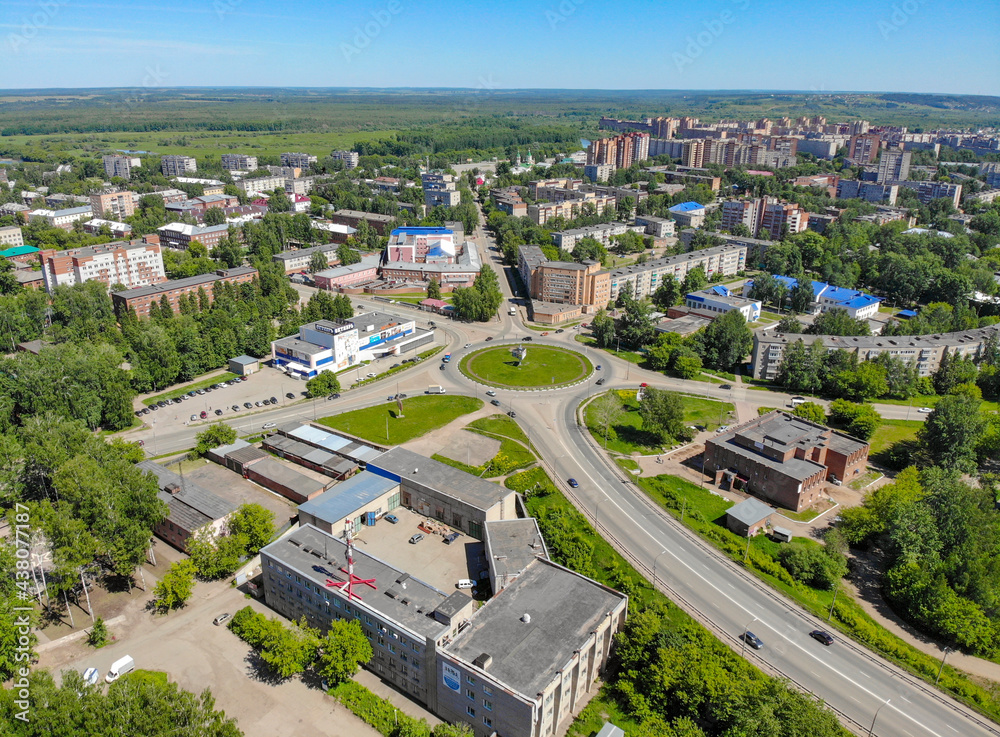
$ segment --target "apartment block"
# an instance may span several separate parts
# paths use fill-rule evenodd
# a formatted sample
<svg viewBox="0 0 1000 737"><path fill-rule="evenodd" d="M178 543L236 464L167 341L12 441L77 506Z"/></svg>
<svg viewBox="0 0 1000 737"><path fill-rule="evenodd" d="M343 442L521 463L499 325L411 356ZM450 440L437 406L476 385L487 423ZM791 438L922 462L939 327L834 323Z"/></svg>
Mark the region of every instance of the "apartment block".
<svg viewBox="0 0 1000 737"><path fill-rule="evenodd" d="M254 171L258 169L258 157L241 154L222 154L220 158L222 167L227 170L232 171Z"/></svg>
<svg viewBox="0 0 1000 737"><path fill-rule="evenodd" d="M555 304L603 307L611 298L609 272L601 270L600 264L594 260L582 263L549 261L538 246L520 246L519 251L519 272L533 300Z"/></svg>
<svg viewBox="0 0 1000 737"><path fill-rule="evenodd" d="M331 154L331 158L336 161L342 161L344 164L346 169L352 169L358 167L359 164L360 154L354 151L333 151Z"/></svg>
<svg viewBox="0 0 1000 737"><path fill-rule="evenodd" d="M635 224L638 226L643 226L645 234L658 238L669 238L675 236L676 226L674 220L648 215L635 217Z"/></svg>
<svg viewBox="0 0 1000 737"><path fill-rule="evenodd" d="M571 220L581 215L586 205L592 206L598 214L606 208L615 206L615 197L599 195L588 197L582 196L577 199L569 199L564 201L540 203L528 206L528 215L536 224L543 225L550 220L559 217Z"/></svg>
<svg viewBox="0 0 1000 737"><path fill-rule="evenodd" d="M24 245L22 231L20 227L16 226L0 226L0 245L4 248L19 247Z"/></svg>
<svg viewBox="0 0 1000 737"><path fill-rule="evenodd" d="M271 192L277 189L285 190L286 177L281 176L272 176L268 177L261 177L241 180L235 185L240 189L246 193L247 197L253 197L262 194Z"/></svg>
<svg viewBox="0 0 1000 737"><path fill-rule="evenodd" d="M110 214L110 219L122 220L133 215L135 211L135 193L130 191L91 194L89 198L92 211L95 216L100 218Z"/></svg>
<svg viewBox="0 0 1000 737"><path fill-rule="evenodd" d="M930 376L938 370L942 357L946 354L977 359L987 341L1000 335L999 326L990 326L961 332L931 335L886 337L882 336L863 336L857 337L784 335L769 332L755 333L751 361L754 378L773 380L777 375L785 350L789 344L801 339L808 345L820 340L827 351L841 349L857 355L859 361L872 360L882 354L887 354L912 363L917 367L920 376Z"/></svg>
<svg viewBox="0 0 1000 737"><path fill-rule="evenodd" d="M731 230L738 225L745 225L749 230L751 235L755 235L759 226L760 209L756 200L728 200L723 202L721 210L722 214L721 226L723 230Z"/></svg>
<svg viewBox="0 0 1000 737"><path fill-rule="evenodd" d="M94 280L103 282L107 285L121 284L129 288L145 287L163 282L166 278L159 245L139 242L119 242L63 251L45 250L38 253L45 289L51 294L57 286L69 286Z"/></svg>
<svg viewBox="0 0 1000 737"><path fill-rule="evenodd" d="M318 162L317 156L303 153L282 153L280 156L280 162L282 166L286 166L297 167L303 169L307 169L313 164Z"/></svg>
<svg viewBox="0 0 1000 737"><path fill-rule="evenodd" d="M895 205L898 195L899 186L895 184L882 184L853 180L847 180L841 179L837 186L837 199L860 199L867 202L887 204L891 206Z"/></svg>
<svg viewBox="0 0 1000 737"><path fill-rule="evenodd" d="M356 229L362 221L366 221L379 235L386 235L395 222L394 216L351 210L338 210L329 217L332 223L349 226Z"/></svg>
<svg viewBox="0 0 1000 737"><path fill-rule="evenodd" d="M625 284L631 284L634 296L641 299L651 295L667 276L672 276L681 282L691 269L701 268L709 278L717 274L730 276L745 270L748 251L745 245L725 245L663 258L648 262L615 269L610 272L611 282L609 300L615 300Z"/></svg>
<svg viewBox="0 0 1000 737"><path fill-rule="evenodd" d="M183 176L197 171L197 167L196 158L183 155L166 155L161 157L161 170L164 176Z"/></svg>
<svg viewBox="0 0 1000 737"><path fill-rule="evenodd" d="M106 228L109 233L114 237L124 239L129 237L132 231L132 226L126 223L99 218L95 218L84 223L82 227L84 232L90 235L100 235L102 230Z"/></svg>
<svg viewBox="0 0 1000 737"><path fill-rule="evenodd" d="M911 152L894 149L884 149L879 160L876 182L881 184L908 179L910 168Z"/></svg>
<svg viewBox="0 0 1000 737"><path fill-rule="evenodd" d="M551 236L554 244L559 248L566 251L572 251L582 238L592 238L605 247L610 246L613 237L622 235L630 231L642 234L646 232L646 223L633 225L621 222L602 223L563 231L552 232Z"/></svg>
<svg viewBox="0 0 1000 737"><path fill-rule="evenodd" d="M140 317L148 317L150 306L154 301L158 304L165 295L174 312L178 313L178 301L182 295L197 295L202 289L209 301L213 300L213 290L216 284L222 283L239 284L252 282L259 275L255 268L237 267L229 269L221 269L211 273L181 279L165 281L153 285L111 293L112 301L117 314L121 315L131 309Z"/></svg>
<svg viewBox="0 0 1000 737"><path fill-rule="evenodd" d="M222 238L228 235L229 225L225 223L213 226L198 226L185 223L170 223L157 229L161 244L175 249L186 250L192 241L197 241L206 247L210 253Z"/></svg>
<svg viewBox="0 0 1000 737"><path fill-rule="evenodd" d="M876 161L881 143L881 136L876 133L867 133L865 134L852 135L850 140L848 157L857 163L866 164L871 164Z"/></svg>
<svg viewBox="0 0 1000 737"><path fill-rule="evenodd" d="M649 133L631 132L615 137L595 140L589 146L586 165L595 166L607 166L615 169L626 168L649 159L649 145L650 137Z"/></svg>
<svg viewBox="0 0 1000 737"><path fill-rule="evenodd" d="M606 181L610 178L614 171L614 166L607 164L593 164L584 166L584 176L594 182L601 181Z"/></svg>
<svg viewBox="0 0 1000 737"><path fill-rule="evenodd" d="M284 251L273 255L272 260L282 264L286 274L305 271L309 269L314 255L318 253L324 256L328 266L339 263L337 253L338 246L334 244L326 244L318 246L294 250Z"/></svg>
<svg viewBox="0 0 1000 737"><path fill-rule="evenodd" d="M522 217L527 216L527 211L528 205L524 201L517 187L509 187L501 189L492 189L490 192L490 197L497 209L506 213L514 217Z"/></svg>
<svg viewBox="0 0 1000 737"><path fill-rule="evenodd" d="M121 155L104 155L102 159L105 174L108 178L119 177L126 180L130 178L132 169L137 168L141 165L141 161L138 157L134 157Z"/></svg>
<svg viewBox="0 0 1000 737"><path fill-rule="evenodd" d="M773 240L780 240L786 234L793 234L805 231L808 225L808 213L796 204L780 202L774 198L764 198L760 206L761 210L759 228L754 233L755 237L768 237Z"/></svg>
<svg viewBox="0 0 1000 737"><path fill-rule="evenodd" d="M40 209L27 212L28 221L42 220L46 222L48 226L69 231L77 221L90 219L93 215L92 208L88 205L79 207L56 210Z"/></svg>
<svg viewBox="0 0 1000 737"><path fill-rule="evenodd" d="M962 185L950 183L933 181L897 181L892 183L915 192L917 197L922 204L929 204L933 199L945 198L951 200L954 207L958 208L962 193Z"/></svg>

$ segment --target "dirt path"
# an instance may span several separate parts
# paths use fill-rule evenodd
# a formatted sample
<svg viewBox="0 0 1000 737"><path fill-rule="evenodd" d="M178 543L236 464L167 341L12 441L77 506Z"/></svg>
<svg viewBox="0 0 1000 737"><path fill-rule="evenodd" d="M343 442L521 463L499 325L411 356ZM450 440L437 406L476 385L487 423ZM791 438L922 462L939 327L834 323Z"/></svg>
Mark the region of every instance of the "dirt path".
<svg viewBox="0 0 1000 737"><path fill-rule="evenodd" d="M845 580L845 585L861 606L875 621L887 630L920 651L940 659L944 654L943 647L933 639L910 625L897 615L883 598L881 594L877 561L874 555L858 553L852 555L852 573L850 579ZM1000 683L1000 664L956 651L948 653L947 663L977 677Z"/></svg>

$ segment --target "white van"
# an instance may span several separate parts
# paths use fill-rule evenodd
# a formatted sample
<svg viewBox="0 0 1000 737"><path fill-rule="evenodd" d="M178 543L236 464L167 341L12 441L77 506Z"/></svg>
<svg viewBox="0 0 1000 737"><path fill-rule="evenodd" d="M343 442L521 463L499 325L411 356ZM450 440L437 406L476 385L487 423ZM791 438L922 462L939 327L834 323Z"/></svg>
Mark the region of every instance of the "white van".
<svg viewBox="0 0 1000 737"><path fill-rule="evenodd" d="M456 583L456 588L461 589L470 589L475 587L475 582L470 579L461 579Z"/></svg>
<svg viewBox="0 0 1000 737"><path fill-rule="evenodd" d="M105 679L107 683L111 683L115 681L122 675L130 672L135 669L135 663L131 656L126 655L113 663Z"/></svg>

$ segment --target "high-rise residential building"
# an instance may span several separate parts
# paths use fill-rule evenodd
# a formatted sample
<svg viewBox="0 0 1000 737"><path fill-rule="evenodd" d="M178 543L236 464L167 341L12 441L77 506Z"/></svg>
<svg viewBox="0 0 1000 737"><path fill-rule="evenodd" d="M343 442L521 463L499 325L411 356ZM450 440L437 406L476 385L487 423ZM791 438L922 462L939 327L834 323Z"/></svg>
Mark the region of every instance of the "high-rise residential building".
<svg viewBox="0 0 1000 737"><path fill-rule="evenodd" d="M183 155L166 155L161 157L161 167L162 173L166 176L183 176L188 173L192 173L197 171L196 158Z"/></svg>
<svg viewBox="0 0 1000 737"><path fill-rule="evenodd" d="M880 135L876 133L870 134L864 134L852 135L849 147L849 158L859 163L866 164L870 164L875 162L878 155L881 139Z"/></svg>
<svg viewBox="0 0 1000 737"><path fill-rule="evenodd" d="M885 149L882 153L879 162L876 182L881 184L908 179L910 166L911 153L907 151Z"/></svg>
<svg viewBox="0 0 1000 737"><path fill-rule="evenodd" d="M945 182L901 180L893 183L900 187L913 190L922 204L929 204L931 200L945 198L950 199L953 205L957 209L961 198L962 190L962 185Z"/></svg>
<svg viewBox="0 0 1000 737"><path fill-rule="evenodd" d="M132 169L138 167L140 162L139 158L120 155L106 155L102 157L105 174L108 178L119 177L126 180L130 178Z"/></svg>
<svg viewBox="0 0 1000 737"><path fill-rule="evenodd" d="M282 166L297 167L303 169L308 169L310 165L318 161L317 156L304 153L282 153L280 156L280 162Z"/></svg>
<svg viewBox="0 0 1000 737"><path fill-rule="evenodd" d="M808 223L808 213L796 204L780 202L776 198L766 197L761 204L761 211L758 231L754 235L759 238L766 232L768 237L773 240L779 240L786 234L794 234L806 230Z"/></svg>
<svg viewBox="0 0 1000 737"><path fill-rule="evenodd" d="M736 226L740 224L745 225L752 236L756 234L759 224L760 209L758 200L727 200L722 205L722 216L721 225L722 229L731 231Z"/></svg>
<svg viewBox="0 0 1000 737"><path fill-rule="evenodd" d="M58 286L72 285L94 280L103 282L108 285L121 284L130 289L157 284L166 280L160 247L156 244L119 242L63 251L46 250L39 253L45 287L50 293Z"/></svg>
<svg viewBox="0 0 1000 737"><path fill-rule="evenodd" d="M133 215L135 210L135 194L130 191L90 194L90 206L95 217L102 218L107 214L112 216L108 219L120 220Z"/></svg>
<svg viewBox="0 0 1000 737"><path fill-rule="evenodd" d="M356 168L359 164L360 156L358 152L352 151L333 151L331 154L331 158L335 160L344 162L345 168L350 169Z"/></svg>
<svg viewBox="0 0 1000 737"><path fill-rule="evenodd" d="M588 149L587 164L592 166L603 165L612 166L616 168L626 168L649 158L649 143L650 137L648 133L633 132L610 138L594 140Z"/></svg>
<svg viewBox="0 0 1000 737"><path fill-rule="evenodd" d="M258 157L240 154L221 154L221 164L224 169L231 171L255 171L258 167Z"/></svg>

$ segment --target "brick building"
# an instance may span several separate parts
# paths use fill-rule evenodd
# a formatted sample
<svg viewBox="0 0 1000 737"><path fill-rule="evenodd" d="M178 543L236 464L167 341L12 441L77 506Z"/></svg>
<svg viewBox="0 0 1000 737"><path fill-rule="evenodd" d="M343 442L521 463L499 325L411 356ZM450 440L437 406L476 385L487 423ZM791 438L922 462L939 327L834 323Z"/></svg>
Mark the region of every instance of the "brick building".
<svg viewBox="0 0 1000 737"><path fill-rule="evenodd" d="M135 210L135 193L128 191L92 194L89 198L92 212L98 218L104 218L106 214L110 213L110 220L121 220L134 214Z"/></svg>
<svg viewBox="0 0 1000 737"><path fill-rule="evenodd" d="M387 235L387 233L395 222L395 218L391 216L387 215L350 210L338 210L330 216L331 222L352 227L356 229L362 220L367 221L372 228L381 235Z"/></svg>
<svg viewBox="0 0 1000 737"><path fill-rule="evenodd" d="M38 257L42 267L42 275L46 290L51 293L58 286L68 286L94 280L101 281L107 285L122 284L129 288L137 288L156 284L166 280L160 247L155 244L148 244L138 241L111 243L64 251L46 250L39 252Z"/></svg>
<svg viewBox="0 0 1000 737"><path fill-rule="evenodd" d="M186 250L192 241L197 241L205 246L210 253L222 238L228 236L229 224L224 224L209 226L197 226L184 223L170 223L157 229L161 244L165 247Z"/></svg>
<svg viewBox="0 0 1000 737"><path fill-rule="evenodd" d="M148 317L151 303L155 301L158 303L165 294L175 313L178 311L178 301L181 296L187 294L196 294L203 288L210 302L213 298L213 287L219 283L242 284L252 282L258 275L257 270L246 266L227 269L220 269L212 273L175 280L164 281L154 285L112 293L112 302L118 315L132 308L138 317Z"/></svg>
<svg viewBox="0 0 1000 737"><path fill-rule="evenodd" d="M704 472L714 475L715 484L742 489L789 509L799 512L825 497L825 484L827 480L849 481L861 475L866 467L869 450L868 443L803 419L776 410L707 440L703 458Z"/></svg>

